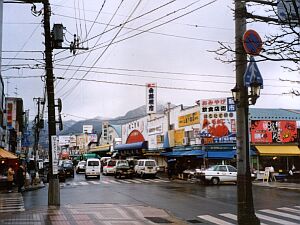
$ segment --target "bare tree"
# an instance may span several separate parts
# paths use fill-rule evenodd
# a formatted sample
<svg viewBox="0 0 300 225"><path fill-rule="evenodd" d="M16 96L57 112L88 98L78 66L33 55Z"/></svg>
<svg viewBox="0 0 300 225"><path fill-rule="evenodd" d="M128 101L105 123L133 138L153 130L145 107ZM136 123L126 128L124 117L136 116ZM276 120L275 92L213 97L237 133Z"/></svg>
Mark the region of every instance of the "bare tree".
<svg viewBox="0 0 300 225"><path fill-rule="evenodd" d="M277 3L277 0L247 0L247 9L245 12L241 12L247 19L247 23L264 23L273 27L271 34L267 34L264 38L263 49L256 59L256 61L263 61L267 60L274 61L287 61L292 62L291 66L285 67L292 71L300 71L300 0L279 0ZM225 63L235 62L234 56L235 54L235 49L231 46L220 42L220 47L214 52L218 55L217 59ZM260 11L264 15L258 15L255 11Z"/></svg>

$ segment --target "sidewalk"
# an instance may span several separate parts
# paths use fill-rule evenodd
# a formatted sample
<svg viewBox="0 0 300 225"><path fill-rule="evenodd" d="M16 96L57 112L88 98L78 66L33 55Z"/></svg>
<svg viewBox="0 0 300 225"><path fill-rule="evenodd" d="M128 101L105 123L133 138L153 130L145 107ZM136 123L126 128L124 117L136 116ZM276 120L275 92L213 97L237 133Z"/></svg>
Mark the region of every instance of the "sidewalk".
<svg viewBox="0 0 300 225"><path fill-rule="evenodd" d="M284 182L266 182L258 181L254 181L252 184L256 186L259 186L273 188L284 189L300 191L300 183Z"/></svg>
<svg viewBox="0 0 300 225"><path fill-rule="evenodd" d="M155 208L138 205L101 204L80 204L76 205L66 205L58 207L51 206L23 212L13 213L0 213L0 224L4 224L22 225L20 224L41 225L84 225L145 225L162 224L183 225L188 224L171 215L164 210Z"/></svg>

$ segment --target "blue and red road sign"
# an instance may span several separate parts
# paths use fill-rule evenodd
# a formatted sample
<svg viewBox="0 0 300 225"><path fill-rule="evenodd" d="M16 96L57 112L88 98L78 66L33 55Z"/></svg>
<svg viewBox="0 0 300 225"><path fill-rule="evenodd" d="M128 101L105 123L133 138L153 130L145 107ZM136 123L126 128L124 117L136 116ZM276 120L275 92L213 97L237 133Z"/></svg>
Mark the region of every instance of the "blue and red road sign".
<svg viewBox="0 0 300 225"><path fill-rule="evenodd" d="M252 55L259 55L259 54L262 49L262 41L259 35L256 31L252 30L247 30L243 36L243 45L245 50L247 54Z"/></svg>

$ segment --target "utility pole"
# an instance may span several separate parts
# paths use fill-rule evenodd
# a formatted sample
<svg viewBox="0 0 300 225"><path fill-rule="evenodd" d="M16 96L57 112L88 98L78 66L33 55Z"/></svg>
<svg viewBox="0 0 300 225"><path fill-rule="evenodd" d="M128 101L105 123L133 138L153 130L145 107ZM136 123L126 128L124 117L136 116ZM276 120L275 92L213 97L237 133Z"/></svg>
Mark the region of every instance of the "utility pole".
<svg viewBox="0 0 300 225"><path fill-rule="evenodd" d="M37 100L38 108L38 113L36 117L35 118L34 135L34 148L33 146L34 153L34 157L35 171L37 171L37 162L36 158L37 158L38 145L39 141L40 127L40 98L34 98L34 100Z"/></svg>
<svg viewBox="0 0 300 225"><path fill-rule="evenodd" d="M55 110L54 87L53 65L52 58L52 46L51 37L50 20L51 10L49 0L43 0L44 14L44 22L45 50L46 72L46 84L47 90L48 112L48 133L49 147L49 159L50 165L49 178L48 201L48 205L60 205L60 190L59 181L57 175L54 175L53 172L52 157L53 159L52 150L52 136L56 136L56 125Z"/></svg>
<svg viewBox="0 0 300 225"><path fill-rule="evenodd" d="M249 109L248 94L248 88L244 84L244 75L247 65L247 55L243 47L243 36L246 31L246 1L235 0L235 40L236 62L236 81L237 87L240 91L240 100L237 106L236 112L237 124L237 139L236 143L237 151L237 167L238 171L237 180L237 217L239 225L259 225L260 223L259 219L255 215L253 202L252 189L252 185L250 169L249 154L249 146L248 113Z"/></svg>

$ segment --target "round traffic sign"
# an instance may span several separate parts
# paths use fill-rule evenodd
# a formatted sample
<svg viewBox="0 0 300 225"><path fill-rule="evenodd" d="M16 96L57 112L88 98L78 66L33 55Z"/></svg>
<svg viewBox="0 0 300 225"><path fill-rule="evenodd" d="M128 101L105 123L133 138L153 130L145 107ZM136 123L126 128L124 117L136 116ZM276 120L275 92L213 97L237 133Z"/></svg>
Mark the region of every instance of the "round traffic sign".
<svg viewBox="0 0 300 225"><path fill-rule="evenodd" d="M259 55L262 49L262 41L259 35L256 31L252 30L248 30L244 33L243 38L243 45L245 50L247 54L254 55Z"/></svg>

